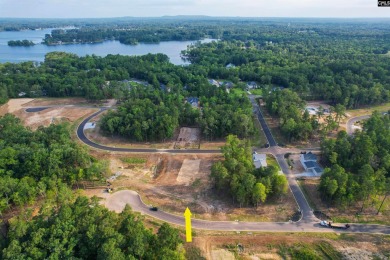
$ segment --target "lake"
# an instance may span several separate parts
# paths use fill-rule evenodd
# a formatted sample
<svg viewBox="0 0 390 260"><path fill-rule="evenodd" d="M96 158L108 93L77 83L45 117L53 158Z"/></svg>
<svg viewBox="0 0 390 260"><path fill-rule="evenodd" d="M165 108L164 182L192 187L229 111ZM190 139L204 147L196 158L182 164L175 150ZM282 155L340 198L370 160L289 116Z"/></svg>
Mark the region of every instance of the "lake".
<svg viewBox="0 0 390 260"><path fill-rule="evenodd" d="M188 45L195 43L197 41L173 41L163 42L156 44L149 44L127 45L122 44L118 41L106 41L102 43L88 44L80 44L64 45L48 46L41 44L42 40L46 34L50 34L52 29L44 29L32 31L34 30L11 32L0 32L0 63L11 62L17 63L27 61L35 61L40 62L44 61L45 54L49 52L60 51L73 53L79 56L91 55L94 54L98 56L105 56L109 54L132 55L144 55L150 53L154 54L158 53L162 53L167 55L172 63L178 65L184 65L189 63L183 61L180 56L180 52L186 49ZM26 40L30 40L37 44L37 45L29 47L11 47L7 45L9 40ZM214 39L205 39L200 42L210 42Z"/></svg>

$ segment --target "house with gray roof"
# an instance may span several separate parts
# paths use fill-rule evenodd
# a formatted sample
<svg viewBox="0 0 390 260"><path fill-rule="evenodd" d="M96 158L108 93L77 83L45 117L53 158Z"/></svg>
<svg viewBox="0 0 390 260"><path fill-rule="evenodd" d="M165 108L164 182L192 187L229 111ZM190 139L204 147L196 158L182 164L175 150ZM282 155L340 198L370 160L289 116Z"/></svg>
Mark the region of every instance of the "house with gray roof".
<svg viewBox="0 0 390 260"><path fill-rule="evenodd" d="M192 107L195 108L199 108L199 98L195 97L188 97L186 101L191 104Z"/></svg>
<svg viewBox="0 0 390 260"><path fill-rule="evenodd" d="M249 82L247 82L246 87L247 85L247 89L254 89L258 88L257 83L253 81Z"/></svg>
<svg viewBox="0 0 390 260"><path fill-rule="evenodd" d="M318 164L317 159L318 159L317 155L316 155L311 152L303 154L300 155L300 160L302 164L302 165L307 172L311 172L316 176L320 176L323 172L324 171L322 167Z"/></svg>
<svg viewBox="0 0 390 260"><path fill-rule="evenodd" d="M217 86L215 87L220 87L220 83L217 81L213 79L209 79L208 82L212 85Z"/></svg>

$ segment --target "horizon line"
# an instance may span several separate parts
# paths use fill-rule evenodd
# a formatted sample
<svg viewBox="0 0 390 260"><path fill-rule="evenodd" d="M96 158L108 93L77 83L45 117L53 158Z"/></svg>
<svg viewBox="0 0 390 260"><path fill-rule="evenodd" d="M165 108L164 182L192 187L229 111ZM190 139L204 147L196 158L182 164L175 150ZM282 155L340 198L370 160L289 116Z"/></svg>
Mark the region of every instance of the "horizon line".
<svg viewBox="0 0 390 260"><path fill-rule="evenodd" d="M56 17L58 18L52 17L0 17L0 19L43 19L58 20L62 20L69 19L67 20L78 19L121 19L125 18L142 19L147 19L170 18L189 18L193 17L204 18L220 18L251 19L292 19L290 18L297 19L389 19L390 21L390 17L371 17L373 16L367 17L361 16L351 17L346 17L334 16L336 17L326 16L323 17L319 16L214 16L204 15L198 14L200 15L174 15L152 16L123 16L101 17Z"/></svg>

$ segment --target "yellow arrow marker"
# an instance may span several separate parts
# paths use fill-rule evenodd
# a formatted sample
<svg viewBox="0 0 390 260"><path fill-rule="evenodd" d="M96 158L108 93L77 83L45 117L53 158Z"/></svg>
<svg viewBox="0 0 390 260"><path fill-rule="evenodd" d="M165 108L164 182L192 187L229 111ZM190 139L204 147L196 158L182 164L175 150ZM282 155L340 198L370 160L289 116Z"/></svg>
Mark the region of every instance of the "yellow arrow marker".
<svg viewBox="0 0 390 260"><path fill-rule="evenodd" d="M192 242L192 232L191 219L191 215L192 215L188 207L187 207L184 213L185 219L186 235L186 242Z"/></svg>

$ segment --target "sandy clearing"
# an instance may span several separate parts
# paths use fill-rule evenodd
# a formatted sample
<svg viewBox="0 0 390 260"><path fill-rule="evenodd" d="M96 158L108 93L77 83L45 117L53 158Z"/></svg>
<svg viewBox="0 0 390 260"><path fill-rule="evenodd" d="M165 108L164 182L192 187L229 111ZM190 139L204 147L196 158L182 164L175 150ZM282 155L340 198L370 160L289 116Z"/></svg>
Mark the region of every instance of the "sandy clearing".
<svg viewBox="0 0 390 260"><path fill-rule="evenodd" d="M39 112L31 113L26 112L23 110L19 110L14 114L19 117L22 121L24 125L33 128L31 129L35 129L41 126L47 126L53 123L62 122L66 121L69 122L73 122L80 118L81 118L96 111L96 109L87 108L63 107L57 107L53 108L49 108Z"/></svg>
<svg viewBox="0 0 390 260"><path fill-rule="evenodd" d="M13 113L23 108L23 105L33 101L35 99L27 98L22 98L18 99L11 99L5 104L0 107L0 116L2 116L6 114L7 113Z"/></svg>
<svg viewBox="0 0 390 260"><path fill-rule="evenodd" d="M184 184L185 186L189 186L198 176L200 165L201 160L200 159L196 160L191 160L185 159L179 172L177 179L176 179L178 184Z"/></svg>
<svg viewBox="0 0 390 260"><path fill-rule="evenodd" d="M212 250L211 253L211 259L214 260L234 260L236 259L233 253L227 250L223 249L220 249L216 250Z"/></svg>

